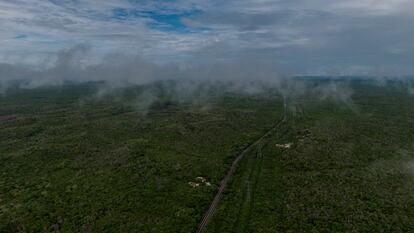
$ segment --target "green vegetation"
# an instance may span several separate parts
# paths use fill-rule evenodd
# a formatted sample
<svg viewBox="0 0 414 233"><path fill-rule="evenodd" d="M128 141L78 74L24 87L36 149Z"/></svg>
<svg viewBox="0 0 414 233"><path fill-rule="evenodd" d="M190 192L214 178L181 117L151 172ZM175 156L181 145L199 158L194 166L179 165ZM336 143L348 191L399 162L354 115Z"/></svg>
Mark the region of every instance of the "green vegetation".
<svg viewBox="0 0 414 233"><path fill-rule="evenodd" d="M229 93L212 93L213 98L208 111L185 103L167 104L164 95L144 114L133 107L135 98L142 91L140 87L130 88L100 99L93 100L96 86L92 85L76 86L11 91L0 99L0 116L17 115L17 120L0 122L0 232L37 232L42 231L83 232L191 232L196 228L218 185L237 153L271 126L281 113L281 100L277 95L272 97L237 95ZM205 177L212 184L193 188L187 183L199 176Z"/></svg>
<svg viewBox="0 0 414 233"><path fill-rule="evenodd" d="M354 92L353 103L339 105L328 100L321 101L311 95L295 100L296 108L301 110L290 114L289 119L268 142L262 150L262 156L258 157L254 150L242 162L231 183L213 220L208 228L208 232L414 232L414 117L414 96L410 96L393 85L386 87L378 87L359 82L353 86ZM280 148L275 144L293 143L293 148Z"/></svg>
<svg viewBox="0 0 414 233"><path fill-rule="evenodd" d="M276 90L268 90L259 94L236 94L216 87L205 91L211 97L208 101L196 104L176 99L161 87L132 87L121 90L111 90L111 94L96 98L97 83L28 90L12 90L0 98L0 116L17 116L0 122L0 232L194 232L223 178L235 157L274 124L283 114L283 102ZM414 232L414 96L405 92L395 84L381 87L365 82L354 81L350 84L353 90L352 102L340 103L312 92L288 100L288 118L262 143L252 148L240 162L206 231L209 232ZM143 109L134 103L147 88L157 89L157 100ZM196 179L201 176L212 186ZM199 187L192 187L189 182L199 183ZM282 148L288 143L292 143L291 148Z"/></svg>

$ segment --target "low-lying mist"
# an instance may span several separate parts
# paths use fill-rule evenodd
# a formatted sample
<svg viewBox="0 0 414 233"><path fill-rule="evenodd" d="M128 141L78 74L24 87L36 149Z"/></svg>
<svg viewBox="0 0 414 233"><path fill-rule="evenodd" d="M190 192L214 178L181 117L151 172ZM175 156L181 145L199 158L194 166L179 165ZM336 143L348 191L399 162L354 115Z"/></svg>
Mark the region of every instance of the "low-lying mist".
<svg viewBox="0 0 414 233"><path fill-rule="evenodd" d="M251 95L268 93L272 90L292 100L311 92L322 100L330 100L351 106L353 90L348 80L325 79L314 82L309 82L312 78L299 78L281 68L275 61L265 61L255 58L243 57L239 59L202 62L185 62L181 61L165 63L150 61L137 56L114 54L107 55L98 60L94 60L90 54L90 46L80 45L73 48L59 52L53 62L34 66L18 64L0 64L0 95L6 95L10 88L32 89L42 87L50 87L76 83L93 82L99 84L94 95L80 101L82 102L107 98L120 99L118 95L130 87L146 86L136 95L135 100L129 104L143 112L156 105L183 103L190 104L205 109L212 103L219 93L227 92ZM414 93L411 80L405 80L401 86L407 89L410 94ZM388 79L374 79L377 85L383 85L389 81Z"/></svg>

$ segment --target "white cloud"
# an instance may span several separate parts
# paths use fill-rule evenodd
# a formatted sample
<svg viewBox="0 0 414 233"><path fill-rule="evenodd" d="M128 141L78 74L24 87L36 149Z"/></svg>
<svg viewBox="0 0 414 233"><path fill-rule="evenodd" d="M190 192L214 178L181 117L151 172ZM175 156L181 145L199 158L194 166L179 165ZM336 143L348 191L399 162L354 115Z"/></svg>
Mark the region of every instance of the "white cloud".
<svg viewBox="0 0 414 233"><path fill-rule="evenodd" d="M404 67L412 66L408 62L414 59L414 49L411 42L414 34L411 24L413 18L414 2L409 0L257 0L232 0L228 1L210 0L144 1L112 0L85 0L81 1L63 0L59 1L3 0L0 4L0 43L0 62L12 63L16 62L43 63L55 52L81 44L90 44L96 56L112 53L136 54L156 61L199 60L230 59L242 56L273 60L287 65L302 72L328 67L349 67L353 66L370 67L381 67L381 65ZM203 28L195 33L182 33L155 28L150 26L156 19L149 17L128 17L122 20L114 18L114 9L124 9L131 12L154 12L160 15L187 12L198 10L198 14L186 16L180 20L190 28Z"/></svg>

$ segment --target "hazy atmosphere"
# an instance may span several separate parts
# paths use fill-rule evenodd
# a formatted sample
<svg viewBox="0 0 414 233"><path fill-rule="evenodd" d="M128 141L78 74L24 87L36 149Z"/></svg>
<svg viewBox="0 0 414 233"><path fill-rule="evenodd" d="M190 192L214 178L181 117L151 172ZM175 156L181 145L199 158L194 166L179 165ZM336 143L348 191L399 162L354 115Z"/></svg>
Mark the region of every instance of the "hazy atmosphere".
<svg viewBox="0 0 414 233"><path fill-rule="evenodd" d="M0 232L22 233L55 232L231 233L381 232L385 233L414 232L414 0L31 0L0 0Z"/></svg>
<svg viewBox="0 0 414 233"><path fill-rule="evenodd" d="M164 64L174 63L174 67L181 69L201 65L207 66L216 64L238 66L245 70L254 69L259 65L273 68L265 75L273 77L276 67L279 73L293 75L357 75L386 76L410 75L414 72L411 62L414 58L414 49L412 42L414 31L412 26L414 3L408 0L354 0L342 1L320 0L279 0L275 1L265 0L252 1L176 0L145 1L137 0L110 0L106 1L86 0L79 1L63 0L37 1L25 0L2 0L0 4L0 40L2 45L0 49L1 73L21 71L23 66L37 70L56 66L55 79L68 78L79 79L68 74L67 68L83 69L87 66L100 64L115 72L137 72L132 79L139 79L151 72L153 63ZM81 79L98 79L103 74L95 73ZM15 74L22 77L26 74Z"/></svg>

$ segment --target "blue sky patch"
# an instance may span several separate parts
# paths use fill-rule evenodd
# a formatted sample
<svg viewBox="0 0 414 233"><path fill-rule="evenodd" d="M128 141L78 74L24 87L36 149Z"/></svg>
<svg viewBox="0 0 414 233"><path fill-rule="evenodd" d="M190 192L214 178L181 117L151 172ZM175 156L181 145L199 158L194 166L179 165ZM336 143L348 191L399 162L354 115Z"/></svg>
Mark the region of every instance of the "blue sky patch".
<svg viewBox="0 0 414 233"><path fill-rule="evenodd" d="M197 10L183 12L173 13L168 13L156 11L139 11L135 10L131 11L126 9L119 8L113 10L113 17L120 20L125 20L135 18L144 18L151 19L151 21L148 25L149 28L170 32L184 33L188 33L199 32L205 29L199 28L193 28L186 25L182 22L182 18L189 17L193 17L202 13L201 11Z"/></svg>

